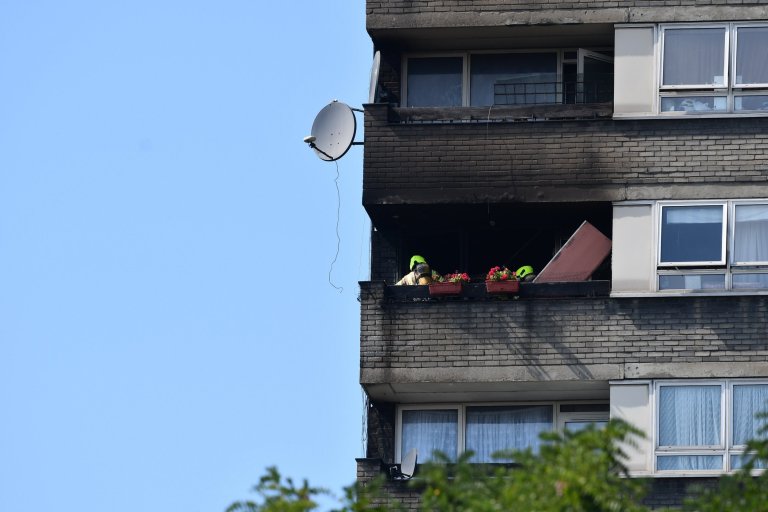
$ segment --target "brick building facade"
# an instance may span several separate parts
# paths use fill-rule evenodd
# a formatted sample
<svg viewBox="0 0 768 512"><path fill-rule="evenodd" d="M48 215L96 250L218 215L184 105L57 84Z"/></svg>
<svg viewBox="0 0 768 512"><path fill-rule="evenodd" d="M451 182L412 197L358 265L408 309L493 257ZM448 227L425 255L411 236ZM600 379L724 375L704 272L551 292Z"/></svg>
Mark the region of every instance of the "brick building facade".
<svg viewBox="0 0 768 512"><path fill-rule="evenodd" d="M649 505L676 505L694 484L712 485L719 476L740 467L744 441L760 427L754 417L768 399L768 4L730 0L627 1L367 0L367 28L381 57L375 102L365 106L364 205L372 221L371 281L361 283L361 383L369 399L367 457L358 461L358 480L365 481L401 460L408 449L417 447L422 461L436 448L454 455L468 449L480 454L503 448L531 446L540 430L572 428L617 417L630 421L648 434L629 455L632 475L652 481ZM612 240L612 253L586 283L523 283L517 296L491 296L484 291L483 276L492 265L543 267L584 220ZM440 272L467 271L474 279L457 298L432 298L424 287L395 287L412 254L422 254ZM408 507L417 507L417 496L393 480L387 490Z"/></svg>

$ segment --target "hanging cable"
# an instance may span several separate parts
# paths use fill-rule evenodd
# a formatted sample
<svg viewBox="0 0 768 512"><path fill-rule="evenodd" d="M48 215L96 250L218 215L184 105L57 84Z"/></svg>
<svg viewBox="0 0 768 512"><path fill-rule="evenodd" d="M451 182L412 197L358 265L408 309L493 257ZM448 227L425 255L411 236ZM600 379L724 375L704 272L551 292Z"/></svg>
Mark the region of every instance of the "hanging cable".
<svg viewBox="0 0 768 512"><path fill-rule="evenodd" d="M331 275L333 270L334 265L337 261L340 249L340 237L339 233L340 211L340 193L338 181L339 179L339 171L338 162L334 161L336 168L336 177L334 181L336 189L337 195L336 229L335 229L337 241L336 252L332 262L331 262L328 274L328 281L330 285L341 293L343 292L343 287L335 285L332 281Z"/></svg>

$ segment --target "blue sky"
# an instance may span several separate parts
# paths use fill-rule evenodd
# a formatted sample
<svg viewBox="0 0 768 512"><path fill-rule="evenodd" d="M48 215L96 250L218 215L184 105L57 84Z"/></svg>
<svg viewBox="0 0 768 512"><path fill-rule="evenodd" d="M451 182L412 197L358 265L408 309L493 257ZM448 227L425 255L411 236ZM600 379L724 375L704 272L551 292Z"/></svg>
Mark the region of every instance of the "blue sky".
<svg viewBox="0 0 768 512"><path fill-rule="evenodd" d="M246 498L266 466L277 464L285 474L336 490L354 480L355 457L361 456L362 397L358 384L359 309L356 281L367 279L369 222L361 206L362 148L354 147L340 162L340 253L332 275L342 294L328 284L328 269L336 251L335 164L321 162L302 142L319 110L334 97L358 107L366 100L372 49L364 28L364 2L261 2L256 0L0 1L0 510L125 511L221 511L234 500Z"/></svg>

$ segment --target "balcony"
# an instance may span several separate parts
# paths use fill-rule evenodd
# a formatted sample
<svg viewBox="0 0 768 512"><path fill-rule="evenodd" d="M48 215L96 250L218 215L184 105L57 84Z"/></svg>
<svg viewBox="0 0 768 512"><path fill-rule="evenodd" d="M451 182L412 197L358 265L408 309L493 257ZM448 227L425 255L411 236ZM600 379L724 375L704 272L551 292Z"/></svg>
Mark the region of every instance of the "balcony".
<svg viewBox="0 0 768 512"><path fill-rule="evenodd" d="M768 296L700 297L652 297L621 299L605 297L604 283L589 283L580 296L532 297L535 285L516 299L500 300L471 294L458 299L434 300L399 291L380 282L362 282L361 287L361 383L373 399L404 403L467 400L510 400L524 392L539 399L584 399L606 390L609 379L732 377L744 377L768 372L768 340L759 334L768 332ZM740 362L745 364L728 366L727 362Z"/></svg>

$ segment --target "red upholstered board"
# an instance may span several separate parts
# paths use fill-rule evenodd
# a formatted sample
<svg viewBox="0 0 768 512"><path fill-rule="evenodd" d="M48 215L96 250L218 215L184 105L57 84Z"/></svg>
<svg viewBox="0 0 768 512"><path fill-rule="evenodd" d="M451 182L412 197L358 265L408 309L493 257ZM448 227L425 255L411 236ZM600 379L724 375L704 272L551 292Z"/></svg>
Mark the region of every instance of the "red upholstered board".
<svg viewBox="0 0 768 512"><path fill-rule="evenodd" d="M592 225L585 220L581 225L534 280L535 283L561 282L571 282L587 280L608 255L611 249L611 241Z"/></svg>

